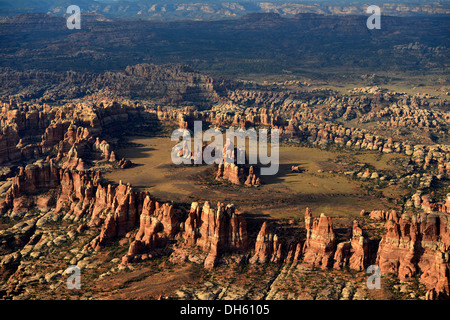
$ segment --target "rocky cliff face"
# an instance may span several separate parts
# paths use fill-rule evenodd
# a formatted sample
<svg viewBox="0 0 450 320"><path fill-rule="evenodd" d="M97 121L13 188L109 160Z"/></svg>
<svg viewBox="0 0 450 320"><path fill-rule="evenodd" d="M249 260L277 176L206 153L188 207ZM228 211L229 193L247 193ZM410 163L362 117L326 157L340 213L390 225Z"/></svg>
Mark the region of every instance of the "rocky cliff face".
<svg viewBox="0 0 450 320"><path fill-rule="evenodd" d="M100 182L101 177L99 172L75 171L58 167L52 160L47 163L39 162L33 165L29 165L20 171L19 175L15 177L5 199L0 202L1 213L17 216L35 207L49 209L52 203L56 204L52 214L64 214L64 218L77 221L82 218L90 217L90 227L101 226L101 233L91 244L93 249L98 249L104 244L118 236L122 236L136 226L140 207L144 198L144 194L132 191L131 186L120 184L118 186L104 185ZM51 189L56 189L56 200L52 194L48 195L42 193Z"/></svg>
<svg viewBox="0 0 450 320"><path fill-rule="evenodd" d="M226 252L243 252L247 250L248 244L246 225L245 219L240 214L236 213L233 205L226 206L222 203L218 203L217 209L211 208L209 202L205 202L202 207L196 202L192 203L191 208L184 222L180 216L175 215L171 206L167 204L160 206L157 202L154 206L148 196L144 202L144 206L140 220L140 228L129 248L128 254L123 258L122 263L126 264L138 258L140 253L149 254L153 249L157 249L168 240L178 239L182 239L182 246L186 247L197 246L208 254L204 262L205 268L213 268L222 254Z"/></svg>
<svg viewBox="0 0 450 320"><path fill-rule="evenodd" d="M0 158L1 164L11 161L15 161L19 160L21 156L21 151L15 146L19 143L20 139L16 128L12 126L2 126L0 134Z"/></svg>
<svg viewBox="0 0 450 320"><path fill-rule="evenodd" d="M205 251L209 252L208 256L205 261L205 267L210 268L214 267L217 261L219 255L225 252L241 252L246 250L248 245L246 226L245 219L240 215L236 213L233 205L226 206L222 203L217 203L217 209L213 209L209 207L208 201L203 207L200 219L199 236L196 243Z"/></svg>
<svg viewBox="0 0 450 320"><path fill-rule="evenodd" d="M416 275L421 274L420 281L426 285L427 289L434 290L437 295L449 296L449 247L450 243L449 222L448 215L441 213L423 213L416 216L404 215L396 220L387 220L386 225L387 232L383 237L380 243L377 258L377 263L383 273L392 273L397 275L402 280L412 280Z"/></svg>
<svg viewBox="0 0 450 320"><path fill-rule="evenodd" d="M248 173L246 173L247 169L243 166L232 163L224 163L219 165L216 174L216 180L226 180L234 184L241 185L254 186L258 186L262 183L260 179L254 172L253 165L248 169Z"/></svg>
<svg viewBox="0 0 450 320"><path fill-rule="evenodd" d="M283 247L281 242L276 234L272 233L269 229L268 223L264 222L258 235L256 240L255 247L255 251L254 255L250 258L249 262L252 263L281 262L283 261Z"/></svg>
<svg viewBox="0 0 450 320"><path fill-rule="evenodd" d="M2 130L0 134L0 164L9 164L21 161L28 161L56 154L55 160L64 162L63 168L84 170L86 159L102 161L116 161L115 157L108 142L104 140L100 141L98 135L115 123L127 120L127 114L124 108L112 102L111 106L99 107L82 105L76 106L72 104L49 109L45 106L18 106L14 104L6 104L0 114L0 120L2 124Z"/></svg>
<svg viewBox="0 0 450 320"><path fill-rule="evenodd" d="M376 263L380 268L383 275L391 273L397 275L401 281L413 280L416 276L420 275L419 281L426 286L428 292L426 296L430 299L444 298L449 296L449 250L450 240L448 215L444 213L425 213L410 216L405 214L400 218L395 212L375 211L373 219L379 219L380 212L386 217L386 232L379 245L376 259ZM355 219L352 226L352 236L350 240L337 243L335 236L331 219L322 214L319 219L312 217L311 211L307 208L305 216L305 226L307 233L303 247L300 242L290 244L286 255L283 243L274 232L270 230L268 223L264 222L257 237L253 256L249 259L249 263L260 263L275 262L287 264L301 262L304 266L339 269L347 268L362 272L368 267L369 257L368 243L359 224Z"/></svg>
<svg viewBox="0 0 450 320"><path fill-rule="evenodd" d="M367 240L363 237L363 232L359 225L358 221L354 221L352 227L352 236L350 240L338 243L336 241L331 218L327 217L322 213L319 219L312 217L311 209L307 208L305 216L306 239L296 239L287 245L272 231L267 222L264 222L256 239L255 247L253 256L249 260L250 263L260 263L273 262L289 264L295 264L301 262L304 266L317 267L324 269L332 268L337 269L348 268L359 271L363 271L367 266L369 253Z"/></svg>
<svg viewBox="0 0 450 320"><path fill-rule="evenodd" d="M158 202L147 193L133 191L132 186L121 183L115 186L103 183L98 172L63 169L52 160L46 162L40 161L21 169L18 175L14 177L5 198L0 203L1 213L13 217L19 217L34 207L55 216L62 215L66 220L87 221L85 228L98 228L99 233L85 248L92 250L100 250L108 243L125 236L138 227L137 233L132 237L127 255L122 260L123 265L167 253L166 248L170 245L174 248L190 248L198 246L205 255L203 262L206 269L216 267L224 253L245 253L248 249L247 223L242 215L237 212L234 206L220 203L214 209L207 201L202 205L194 201L187 213L174 209L173 204ZM449 259L450 237L448 214L441 212L423 212L419 214L404 214L400 217L393 211L372 211L369 217L375 220L386 220L386 233L379 244L376 261L383 274L392 273L398 276L400 280L410 280L419 275L419 279L429 291L427 298L449 297ZM250 264L265 263L302 264L309 267L341 269L348 268L362 272L367 267L369 256L367 241L358 222L353 222L351 239L338 243L334 232L332 219L321 214L319 218L313 218L311 210L307 209L305 215L306 239L292 239L287 243L265 221L257 235L254 250L249 260ZM41 224L38 220L30 225Z"/></svg>
<svg viewBox="0 0 450 320"><path fill-rule="evenodd" d="M362 230L359 225L358 221L354 220L352 228L352 236L351 240L344 242L339 243L336 248L336 251L334 257L334 263L333 267L336 269L341 269L345 267L355 270L359 271L363 271L367 268L368 254L369 254L367 240L363 236Z"/></svg>
<svg viewBox="0 0 450 320"><path fill-rule="evenodd" d="M315 218L313 219L311 211L308 208L305 214L305 226L307 233L303 249L303 262L308 265L325 269L331 267L333 259L336 244L335 241L335 236L331 218L327 217L323 214L320 215L319 219Z"/></svg>
<svg viewBox="0 0 450 320"><path fill-rule="evenodd" d="M168 241L173 240L179 231L179 218L175 213L173 206L167 203L161 205L160 203L151 198L148 194L144 200L141 213L139 217L139 229L132 242L130 245L127 255L122 258L122 263L126 264L139 259L147 259L153 257L157 253L160 248L167 244Z"/></svg>

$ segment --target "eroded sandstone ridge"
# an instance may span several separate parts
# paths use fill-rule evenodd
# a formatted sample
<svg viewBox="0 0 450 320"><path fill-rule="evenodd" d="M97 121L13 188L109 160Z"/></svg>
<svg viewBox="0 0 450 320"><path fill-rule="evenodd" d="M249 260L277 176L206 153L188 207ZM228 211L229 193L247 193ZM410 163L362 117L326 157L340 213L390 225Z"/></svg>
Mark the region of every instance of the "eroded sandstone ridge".
<svg viewBox="0 0 450 320"><path fill-rule="evenodd" d="M99 172L61 168L51 160L47 163L39 162L21 169L18 175L14 177L6 196L0 203L1 214L19 218L34 208L46 212L41 218L28 221L21 229L23 241L16 242L15 246L22 247L36 243L32 236L36 227L42 225L58 216L67 221L82 222L75 234L87 229L98 230L96 235L84 248L89 251L100 251L108 244L118 240L128 238L130 243L128 253L122 258L122 266L163 255L171 255L175 261L196 260L209 270L222 263L222 255L227 254L237 254L239 263L260 264L270 263L324 269L351 269L363 272L372 260L367 241L358 221L353 221L350 240L337 241L332 219L322 214L318 218L314 218L310 209L306 209L304 222L305 236L287 240L267 222L263 223L255 239L249 239L247 232L247 223L243 215L238 213L232 204L226 205L219 202L215 208L208 202L203 203L193 202L189 210L175 209L174 204L157 201L147 192L135 192L130 185L120 183L116 185L104 184ZM369 218L374 221L385 220L387 230L379 244L375 262L380 268L383 275L391 273L406 281L419 276L419 280L428 290L427 298L443 298L449 296L449 249L450 241L448 214L438 211L399 215L395 212L372 211ZM20 265L21 256L11 253L2 258L2 274L9 275ZM199 260L192 256L192 248L200 248L203 258ZM254 241L254 247L250 250L250 244ZM138 231L133 235L129 234L134 230Z"/></svg>
<svg viewBox="0 0 450 320"><path fill-rule="evenodd" d="M334 257L334 269L340 269L344 267L359 271L364 271L367 267L369 255L369 250L367 241L364 237L361 229L357 220L354 220L352 228L352 237L349 241L338 243Z"/></svg>
<svg viewBox="0 0 450 320"><path fill-rule="evenodd" d="M428 291L427 298L448 297L449 291L449 252L448 215L443 213L422 213L416 216L405 215L399 218L394 212L386 223L386 231L379 245L375 263L384 275L391 273L397 275L400 279L405 281L412 280L420 274L419 281L425 285ZM305 216L306 239L300 241L288 250L283 249L283 244L275 233L271 231L268 224L264 222L257 237L253 256L249 259L250 263L280 262L289 264L300 262L305 266L327 269L338 269L347 268L362 272L367 268L370 261L369 245L357 220L353 221L351 240L337 243L331 219L323 214L313 220L311 211L307 208ZM304 241L303 248L299 244Z"/></svg>
<svg viewBox="0 0 450 320"><path fill-rule="evenodd" d="M113 126L122 124L130 119L131 115L127 113L125 108L116 103L107 105L91 106L70 104L57 108L52 108L46 105L42 106L18 106L14 104L6 104L0 116L2 131L0 135L0 164L9 164L21 161L29 161L55 155L54 159L62 164L64 168L82 170L91 167L94 163L109 162L116 163L120 160L122 165L126 160L117 159L111 146L108 142L100 137Z"/></svg>
<svg viewBox="0 0 450 320"><path fill-rule="evenodd" d="M0 206L2 214L8 214L13 217L23 215L28 211L34 208L44 211L52 210L48 214L63 215L64 219L76 221L85 218L90 218L89 226L102 226L101 233L98 238L93 240L92 247L97 249L103 244L117 236L123 235L132 228L135 227L145 194L132 191L131 186L122 184L116 186L104 185L101 181L100 172L78 171L60 168L51 161L47 163L38 162L34 165L30 165L20 171L19 175L14 178L11 186L8 191L5 199L0 202ZM55 191L46 193L44 191Z"/></svg>
<svg viewBox="0 0 450 320"><path fill-rule="evenodd" d="M333 223L331 218L326 216L322 213L319 218L313 218L311 210L307 208L305 214L305 219L306 239L296 239L287 244L282 240L278 238L277 234L272 231L267 222L264 222L256 239L254 254L250 259L250 263L261 263L272 262L291 263L295 264L300 262L305 266L326 269L334 268L337 269L347 268L359 271L365 270L368 262L369 256L367 241L363 236L363 232L359 225L358 221L354 220L352 228L352 236L350 240L338 243L333 228Z"/></svg>
<svg viewBox="0 0 450 320"><path fill-rule="evenodd" d="M176 234L179 232L179 223L172 205L166 203L161 205L160 203L152 199L147 195L144 201L139 219L139 229L133 241L130 245L127 255L122 260L123 265L124 264L140 259L144 260L153 257L157 253L159 249L166 245L168 241L175 239Z"/></svg>
<svg viewBox="0 0 450 320"><path fill-rule="evenodd" d="M377 263L383 273L393 273L403 280L410 280L419 275L420 275L420 281L426 285L427 289L432 291L434 295L438 295L449 296L449 249L450 241L449 222L448 215L443 213L428 213L424 212L417 215L403 215L387 221L386 226L387 231L380 243L377 255Z"/></svg>
<svg viewBox="0 0 450 320"><path fill-rule="evenodd" d="M218 204L216 209L210 207L209 202L205 202L202 207L196 202L192 203L191 210L185 216L171 204L158 202L147 193L133 191L132 186L120 183L119 185L103 184L100 172L79 171L60 168L51 161L47 163L38 162L34 165L30 165L20 171L19 175L15 177L5 199L0 201L1 213L14 217L18 217L35 208L49 212L42 218L49 219L60 216L69 221L86 221L84 228L99 228L99 233L85 248L92 250L101 250L105 245L123 237L139 225L139 229L134 237L127 254L123 259L124 264L150 258L159 253L172 240L182 240L185 246L197 246L208 254L204 263L207 268L213 268L221 254L228 252L246 252L248 244L245 218L236 211L233 205Z"/></svg>
<svg viewBox="0 0 450 320"><path fill-rule="evenodd" d="M166 204L161 206L156 202L156 206L151 204L151 200L147 197L145 202L144 209L140 218L140 228L134 240L131 244L127 255L121 260L124 264L135 261L139 258L142 258L142 254L147 255L151 252L157 250L168 240L181 239L182 243L181 247L199 246L207 255L203 265L207 268L214 268L220 255L226 252L246 252L248 245L247 232L245 219L239 214L235 212L234 206L230 204L225 206L222 202L217 204L217 209L211 208L209 202L205 202L202 207L198 202L192 203L190 210L185 221L181 221L181 217L176 218L173 211L172 206Z"/></svg>
<svg viewBox="0 0 450 320"><path fill-rule="evenodd" d="M258 235L256 239L255 247L254 251L255 251L254 255L250 258L249 262L252 263L281 262L283 258L283 247L281 242L279 241L278 236L269 230L268 222L264 222Z"/></svg>

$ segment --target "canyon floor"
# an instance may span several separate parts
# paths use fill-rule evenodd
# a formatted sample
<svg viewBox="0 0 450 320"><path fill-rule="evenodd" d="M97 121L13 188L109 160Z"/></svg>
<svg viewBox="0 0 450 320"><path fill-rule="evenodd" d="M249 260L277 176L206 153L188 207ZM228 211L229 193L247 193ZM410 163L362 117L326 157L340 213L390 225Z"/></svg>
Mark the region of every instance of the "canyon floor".
<svg viewBox="0 0 450 320"><path fill-rule="evenodd" d="M334 217L358 217L362 207L367 211L378 209L386 209L391 203L386 202L385 206L381 206L381 199L391 198L391 202L398 200L400 204L405 191L400 187L390 186L378 187L376 183L370 179L358 180L342 173L369 167L377 171L394 172L401 170L401 161L407 158L397 154L381 154L369 151L354 152L350 151L330 151L284 143L279 147L279 169L277 174L262 177L263 184L258 187L244 187L231 184L218 183L214 178L215 165L190 166L173 164L171 158L171 150L177 144L168 137L148 137L136 136L127 138L116 152L119 157L125 156L134 163L134 167L105 173L104 177L114 183L127 182L139 190L144 190L161 199L172 199L176 202L190 203L194 200L225 201L236 204L242 210L276 219L298 219L303 216L305 208L309 207L315 212L321 212ZM292 172L291 166L299 166L302 172ZM369 191L375 186L379 192L378 196Z"/></svg>

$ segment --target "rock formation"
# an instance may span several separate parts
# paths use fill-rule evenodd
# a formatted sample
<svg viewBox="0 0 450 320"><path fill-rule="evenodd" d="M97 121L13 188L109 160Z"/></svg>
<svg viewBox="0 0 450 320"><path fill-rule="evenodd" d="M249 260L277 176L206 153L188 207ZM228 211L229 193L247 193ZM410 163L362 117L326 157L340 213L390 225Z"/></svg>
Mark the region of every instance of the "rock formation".
<svg viewBox="0 0 450 320"><path fill-rule="evenodd" d="M422 214L409 216L405 214L397 221L392 220L386 221L386 227L387 231L380 243L377 256L377 261L382 273L392 273L397 275L400 280L411 280L421 272L420 282L425 284L428 290L434 289L438 296L449 296L449 249L450 243L449 220L447 214L439 213L420 213Z"/></svg>
<svg viewBox="0 0 450 320"><path fill-rule="evenodd" d="M194 231L195 244L202 248L206 252L208 252L208 256L205 261L205 267L210 268L216 264L220 254L227 252L241 252L247 249L248 243L246 225L245 219L240 214L236 213L234 205L225 205L219 202L216 210L210 207L209 202L205 202L201 210L195 210L185 225L198 226ZM185 237L192 240L192 227ZM194 208L197 206L194 203Z"/></svg>
<svg viewBox="0 0 450 320"><path fill-rule="evenodd" d="M239 159L238 153L243 151L239 151L239 149L232 147L231 141L227 140L226 144L223 149L223 163L219 163L216 175L216 180L227 180L234 184L240 185L244 184L248 186L257 186L261 184L260 178L255 175L253 166L250 166L247 170L244 164L240 164L237 160Z"/></svg>
<svg viewBox="0 0 450 320"><path fill-rule="evenodd" d="M360 271L364 271L367 265L368 251L368 245L366 239L362 236L362 231L357 220L353 222L352 232L352 236L351 240L344 242L338 243L334 257L334 269L341 269L345 267L355 270Z"/></svg>
<svg viewBox="0 0 450 320"><path fill-rule="evenodd" d="M395 210L386 211L384 210L374 210L369 213L369 217L372 219L385 221L388 220L398 220L398 216Z"/></svg>
<svg viewBox="0 0 450 320"><path fill-rule="evenodd" d="M335 236L331 218L327 217L323 214L320 215L319 219L315 218L313 220L311 210L307 207L305 215L305 225L307 233L303 249L303 262L307 265L324 269L332 267L333 260L335 249Z"/></svg>
<svg viewBox="0 0 450 320"><path fill-rule="evenodd" d="M21 169L19 175L13 178L13 182L7 193L6 198L0 202L1 213L6 213L10 210L12 216L31 209L35 206L49 210L50 203L55 202L54 214L64 213L64 218L76 221L85 217L89 217L91 227L101 226L101 233L92 243L92 248L98 249L103 245L117 236L121 236L136 226L144 197L143 193L134 192L130 186L121 184L115 187L101 185L101 177L99 172L75 171L60 168L51 161L45 163L37 161L34 165L29 165ZM51 195L40 195L41 193L56 188L56 199Z"/></svg>
<svg viewBox="0 0 450 320"><path fill-rule="evenodd" d="M122 263L125 264L137 259L140 257L145 258L151 258L156 250L164 246L169 240L173 240L178 232L179 224L179 219L176 215L172 205L166 203L162 205L158 202L152 199L147 195L143 203L142 210L139 219L140 220L139 229L133 241L130 245L127 255L122 259Z"/></svg>
<svg viewBox="0 0 450 320"><path fill-rule="evenodd" d="M235 208L232 204L226 206L222 203L218 203L217 209L211 208L209 202L205 202L202 207L196 202L192 203L190 210L185 221L181 221L180 217L176 217L173 212L172 206L166 204L160 207L158 203L152 204L150 198L146 197L140 223L140 228L131 245L128 254L121 260L125 264L134 260L140 252L148 254L149 250L159 247L168 240L180 238L183 239L183 246L199 246L207 255L204 264L206 268L212 268L216 265L221 254L228 252L243 252L248 248L248 243L245 219L240 214L235 212Z"/></svg>
<svg viewBox="0 0 450 320"><path fill-rule="evenodd" d="M282 244L279 240L277 235L269 231L268 223L264 222L258 235L256 240L255 247L255 251L254 255L250 258L249 262L253 264L254 263L279 262L283 261L283 248Z"/></svg>

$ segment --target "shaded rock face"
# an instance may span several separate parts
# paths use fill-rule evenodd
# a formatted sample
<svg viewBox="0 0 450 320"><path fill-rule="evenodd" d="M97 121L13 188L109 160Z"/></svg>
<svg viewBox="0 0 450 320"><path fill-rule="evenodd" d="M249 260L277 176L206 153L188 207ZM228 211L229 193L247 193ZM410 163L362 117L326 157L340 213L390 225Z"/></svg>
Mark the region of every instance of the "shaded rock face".
<svg viewBox="0 0 450 320"><path fill-rule="evenodd" d="M125 264L133 261L140 257L151 258L155 250L164 246L168 241L173 240L178 233L179 229L179 217L176 215L172 205L167 203L162 205L147 195L144 200L142 207L142 212L139 218L139 229L132 242L130 245L127 255L122 258L122 263Z"/></svg>
<svg viewBox="0 0 450 320"><path fill-rule="evenodd" d="M325 269L332 266L335 249L335 236L331 218L327 217L323 214L320 215L319 219L315 218L313 220L311 210L307 209L305 215L305 225L307 234L303 249L304 256L303 257L303 262L304 264Z"/></svg>
<svg viewBox="0 0 450 320"><path fill-rule="evenodd" d="M0 213L5 213L9 210L11 210L12 215L18 214L20 212L25 212L35 205L35 200L33 196L38 193L60 185L60 179L61 169L55 165L53 161L45 162L39 161L34 164L27 165L25 168L21 167L18 176L13 177L11 186L6 193L6 197L2 200L0 200ZM43 205L43 200L39 200L39 204Z"/></svg>
<svg viewBox="0 0 450 320"><path fill-rule="evenodd" d="M203 206L200 218L199 229L199 235L196 244L209 253L205 261L205 267L209 268L214 267L217 262L219 255L225 252L241 252L246 250L248 245L247 232L246 223L244 217L236 213L234 205L229 205L225 206L222 202L217 204L217 209L215 210L210 207L208 201Z"/></svg>
<svg viewBox="0 0 450 320"><path fill-rule="evenodd" d="M267 222L264 222L258 235L256 240L255 247L255 251L254 255L250 258L249 262L253 264L254 263L279 262L283 261L283 247L281 242L278 238L278 236L270 231Z"/></svg>
<svg viewBox="0 0 450 320"><path fill-rule="evenodd" d="M60 168L51 160L48 162L38 161L25 167L21 167L19 174L13 178L13 184L17 186L19 192L25 194L33 194L48 189L57 187L60 183Z"/></svg>
<svg viewBox="0 0 450 320"><path fill-rule="evenodd" d="M202 247L203 249L218 252L229 249L235 251L241 251L246 250L248 244L247 240L246 223L244 217L235 212L235 206L230 204L225 206L222 202L217 204L217 209L211 208L209 202L205 202L202 208L201 212L196 210L199 215L193 218L197 220L196 224L199 226L196 244Z"/></svg>
<svg viewBox="0 0 450 320"><path fill-rule="evenodd" d="M368 245L367 241L362 234L362 230L359 225L358 221L355 220L353 223L352 232L352 239L346 242L342 242L337 245L336 251L334 257L334 263L333 267L336 269L341 269L347 267L354 270L361 271L365 270L367 265L368 253Z"/></svg>
<svg viewBox="0 0 450 320"><path fill-rule="evenodd" d="M12 126L8 126L6 127L2 127L2 130L0 132L0 164L2 164L11 161L15 161L20 160L21 156L21 151L16 147L20 140L20 138L18 134L17 129Z"/></svg>
<svg viewBox="0 0 450 320"><path fill-rule="evenodd" d="M244 175L243 168L235 164L231 163L222 163L224 164L219 164L218 169L216 175L216 180L227 180L234 184L241 185L244 183L245 179Z"/></svg>
<svg viewBox="0 0 450 320"><path fill-rule="evenodd" d="M450 292L449 289L449 255L450 241L449 220L448 215L441 213L423 213L416 216L409 216L403 215L398 221L390 220L386 222L386 227L387 231L380 243L377 255L377 261L382 273L392 273L398 275L400 280L411 280L421 272L420 282L426 285L428 290L434 290L437 296L448 296Z"/></svg>
<svg viewBox="0 0 450 320"><path fill-rule="evenodd" d="M120 184L115 188L108 185L105 193L104 187L98 188L92 210L90 226L102 224L100 235L93 240L90 245L94 249L98 250L105 244L117 237L121 237L131 230L137 225L139 216L142 209L143 198L146 194L139 192L133 192L131 186Z"/></svg>

